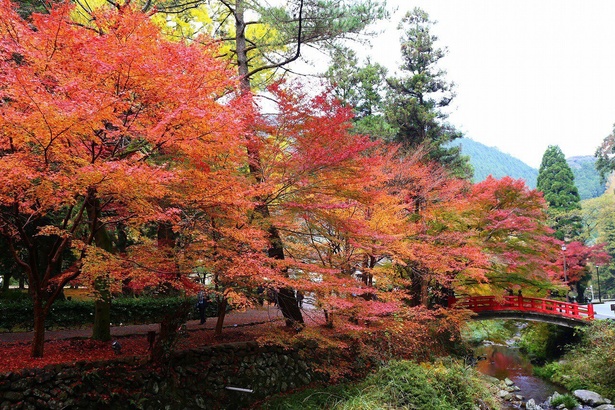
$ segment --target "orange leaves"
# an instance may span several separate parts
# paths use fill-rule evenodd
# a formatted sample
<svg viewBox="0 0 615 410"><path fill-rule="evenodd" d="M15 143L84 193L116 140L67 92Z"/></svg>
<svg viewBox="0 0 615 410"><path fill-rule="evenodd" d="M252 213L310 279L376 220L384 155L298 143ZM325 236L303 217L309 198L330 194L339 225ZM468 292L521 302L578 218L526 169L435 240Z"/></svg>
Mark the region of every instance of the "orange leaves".
<svg viewBox="0 0 615 410"><path fill-rule="evenodd" d="M240 168L247 162L242 143L250 108L234 100L236 81L223 62L216 60L214 48L167 40L146 15L129 5L97 13L90 28L71 23L69 4L60 5L46 15L35 15L29 25L12 12L10 2L2 1L0 19L0 231L16 249L15 256L24 256L21 265L32 274L30 284L40 299L51 305L54 296L48 299L44 290L49 282L61 287L80 272L92 282L103 276L118 291L120 282L128 277L144 286L167 281L178 287L185 286L182 274L191 273L198 256L188 254L195 238L200 248L218 234L233 238L253 252L252 246L262 246L262 234L244 228L252 203L249 185ZM168 225L168 243L179 248L160 251L152 239L152 225ZM208 230L203 221L214 220L222 215L225 220ZM67 254L77 261L66 268Z"/></svg>

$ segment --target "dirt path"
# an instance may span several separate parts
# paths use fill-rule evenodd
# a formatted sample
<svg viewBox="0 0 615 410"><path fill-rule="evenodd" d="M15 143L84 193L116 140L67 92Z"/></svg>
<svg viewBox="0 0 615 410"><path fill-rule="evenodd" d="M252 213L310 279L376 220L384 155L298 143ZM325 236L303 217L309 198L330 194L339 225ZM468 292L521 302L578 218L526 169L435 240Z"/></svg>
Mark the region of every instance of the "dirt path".
<svg viewBox="0 0 615 410"><path fill-rule="evenodd" d="M244 312L232 312L226 315L224 328L238 327L263 323L282 319L281 311L275 306L266 307L248 310ZM150 331L159 331L159 324L146 324L144 325L137 325L115 326L111 327L111 334L113 337L145 334ZM80 329L72 329L49 331L45 331L45 340L56 340L76 338L89 338L92 334L92 328L84 328ZM18 332L14 333L0 333L0 342L5 343L26 342L30 342L33 336L33 332ZM200 325L198 320L192 320L187 322L187 330L206 329L214 329L216 322L216 318L209 317L205 325Z"/></svg>

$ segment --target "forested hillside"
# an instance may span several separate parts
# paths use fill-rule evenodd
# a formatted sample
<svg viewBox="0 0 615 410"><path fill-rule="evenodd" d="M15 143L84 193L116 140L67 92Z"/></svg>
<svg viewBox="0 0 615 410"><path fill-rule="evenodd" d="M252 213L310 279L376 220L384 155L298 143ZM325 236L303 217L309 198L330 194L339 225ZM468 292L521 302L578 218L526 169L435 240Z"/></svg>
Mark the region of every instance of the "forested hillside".
<svg viewBox="0 0 615 410"><path fill-rule="evenodd" d="M581 199L588 199L598 197L605 192L605 183L601 179L599 174L595 167L596 158L592 156L575 156L567 159L567 162L573 172L575 180L575 185L577 186Z"/></svg>
<svg viewBox="0 0 615 410"><path fill-rule="evenodd" d="M484 180L490 175L497 179L507 176L517 179L523 179L529 187L535 188L538 171L524 163L520 160L500 151L495 147L489 147L483 144L467 138L462 138L451 143L456 146L460 145L462 154L470 157L470 162L474 169L474 181L479 182Z"/></svg>
<svg viewBox="0 0 615 410"><path fill-rule="evenodd" d="M480 182L484 180L490 175L497 179L507 176L517 179L524 179L529 187L535 188L538 171L518 159L500 151L497 147L489 147L483 144L467 138L461 138L450 144L454 146L461 146L462 154L470 157L470 162L474 169L474 182ZM605 191L605 186L594 166L596 158L591 156L574 156L566 160L573 172L575 182L582 200L598 197Z"/></svg>

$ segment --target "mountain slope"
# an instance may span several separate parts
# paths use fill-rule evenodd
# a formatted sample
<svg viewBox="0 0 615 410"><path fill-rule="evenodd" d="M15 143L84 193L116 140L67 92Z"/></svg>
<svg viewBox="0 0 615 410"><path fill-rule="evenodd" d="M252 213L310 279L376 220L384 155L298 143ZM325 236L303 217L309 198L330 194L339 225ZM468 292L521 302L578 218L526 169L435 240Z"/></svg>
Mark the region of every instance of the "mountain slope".
<svg viewBox="0 0 615 410"><path fill-rule="evenodd" d="M495 178L499 179L505 176L509 176L515 179L523 179L530 188L535 188L538 171L524 163L520 160L508 154L501 152L497 147L489 147L483 144L467 138L460 138L451 144L455 146L461 145L462 154L470 157L470 162L474 169L474 182L478 182L482 181L491 175Z"/></svg>
<svg viewBox="0 0 615 410"><path fill-rule="evenodd" d="M517 179L523 179L530 188L536 188L536 182L538 171L512 156L502 152L497 147L490 147L467 138L462 138L454 141L451 145L457 146L461 145L462 154L470 157L470 162L474 169L474 182L479 182L485 179L490 175L497 179L507 176ZM594 164L597 158L590 156L574 156L566 160L574 175L576 185L582 200L598 197L605 192L605 183L601 182L599 174L596 170Z"/></svg>
<svg viewBox="0 0 615 410"><path fill-rule="evenodd" d="M600 175L595 168L595 164L596 158L592 156L575 156L567 159L567 162L573 172L575 180L575 185L577 186L581 199L588 199L601 196L605 191L605 183L601 181Z"/></svg>

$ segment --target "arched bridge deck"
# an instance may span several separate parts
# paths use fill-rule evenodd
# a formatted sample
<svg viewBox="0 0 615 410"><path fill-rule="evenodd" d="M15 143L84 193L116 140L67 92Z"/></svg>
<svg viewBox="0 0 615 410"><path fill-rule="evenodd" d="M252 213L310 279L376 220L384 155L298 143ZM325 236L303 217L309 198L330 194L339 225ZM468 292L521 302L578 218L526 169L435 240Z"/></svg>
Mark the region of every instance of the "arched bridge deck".
<svg viewBox="0 0 615 410"><path fill-rule="evenodd" d="M519 296L507 296L503 298L497 298L493 296L477 296L471 297L457 298L453 297L449 298L449 307L469 309L478 314L473 318L478 320L493 319L515 319L545 322L568 327L575 327L588 324L594 319L593 304L582 305L554 300Z"/></svg>

